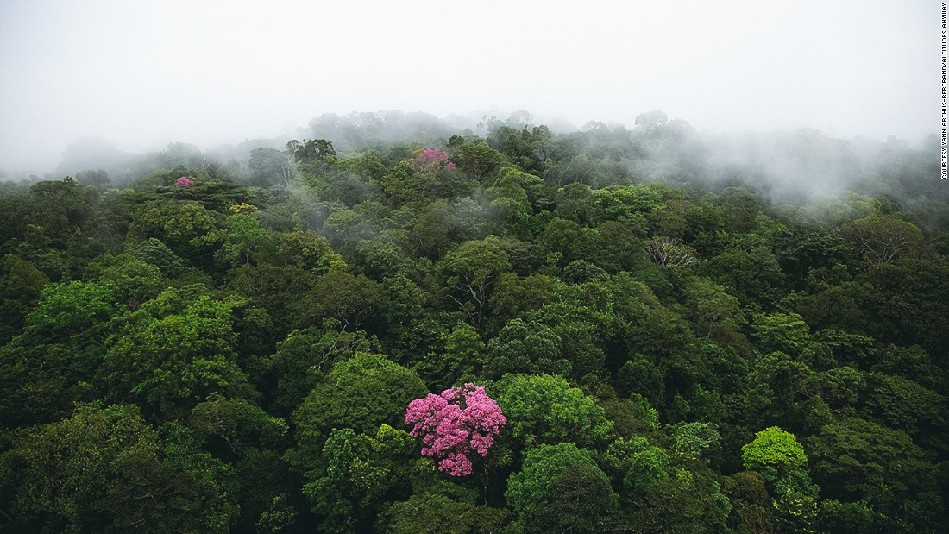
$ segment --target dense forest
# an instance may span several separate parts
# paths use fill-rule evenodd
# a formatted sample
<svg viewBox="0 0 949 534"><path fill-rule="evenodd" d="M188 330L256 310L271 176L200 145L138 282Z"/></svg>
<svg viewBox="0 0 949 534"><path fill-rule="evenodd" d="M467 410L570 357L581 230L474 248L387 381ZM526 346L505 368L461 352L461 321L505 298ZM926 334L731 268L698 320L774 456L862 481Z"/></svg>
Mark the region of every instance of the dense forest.
<svg viewBox="0 0 949 534"><path fill-rule="evenodd" d="M7 532L569 532L946 532L949 486L949 353L949 192L938 179L937 146L831 138L811 130L731 137L703 133L658 111L641 114L633 128L591 122L579 130L557 132L521 113L469 129L422 115L370 113L315 118L305 138L269 140L205 152L179 142L158 153L102 162L71 153L69 176L0 183L0 530Z"/></svg>

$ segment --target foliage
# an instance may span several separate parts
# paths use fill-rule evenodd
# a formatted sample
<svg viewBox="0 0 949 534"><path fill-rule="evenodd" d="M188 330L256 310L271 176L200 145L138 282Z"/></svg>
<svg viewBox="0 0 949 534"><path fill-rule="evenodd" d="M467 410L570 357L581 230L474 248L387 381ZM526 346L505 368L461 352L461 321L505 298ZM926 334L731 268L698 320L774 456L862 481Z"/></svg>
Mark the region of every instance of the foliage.
<svg viewBox="0 0 949 534"><path fill-rule="evenodd" d="M915 444L905 432L891 429L877 423L856 417L849 417L824 426L820 433L807 439L813 460L813 470L816 480L828 497L849 501L869 499L879 508L892 507L912 496L933 491L936 474L935 466L927 460L925 453Z"/></svg>
<svg viewBox="0 0 949 534"><path fill-rule="evenodd" d="M509 258L502 246L500 239L493 236L481 241L467 241L448 253L438 264L438 268L446 278L446 286L452 289L449 297L468 315L472 317L479 327L483 321L485 310L492 288L501 273L511 268Z"/></svg>
<svg viewBox="0 0 949 534"><path fill-rule="evenodd" d="M412 465L410 458L414 443L407 433L383 423L375 434L359 434L348 428L332 430L323 448L323 461L326 467L318 471L319 475L303 485L303 492L314 504L314 511L323 516L323 531L358 531L367 527L373 515L368 513L385 501L384 497L394 498L405 491Z"/></svg>
<svg viewBox="0 0 949 534"><path fill-rule="evenodd" d="M5 255L0 262L0 343L8 341L18 331L22 328L26 314L39 300L42 289L49 281L45 275L29 262L13 255Z"/></svg>
<svg viewBox="0 0 949 534"><path fill-rule="evenodd" d="M362 331L350 332L339 330L332 321L326 321L323 328L292 331L285 339L277 344L276 351L269 359L267 366L272 382L271 392L273 412L288 415L294 411L333 367L335 363L349 359L361 352L372 352L378 350L378 344Z"/></svg>
<svg viewBox="0 0 949 534"><path fill-rule="evenodd" d="M608 525L617 506L617 498L610 487L607 477L594 461L590 451L577 448L572 442L552 445L542 445L527 452L522 470L512 475L509 481L506 496L512 507L519 517L526 531L533 532L550 532L572 527L587 531L601 530Z"/></svg>
<svg viewBox="0 0 949 534"><path fill-rule="evenodd" d="M414 494L408 500L396 502L388 508L382 518L385 527L378 529L395 534L466 534L472 532L494 532L506 523L509 514L506 510L475 504L473 497L461 498L435 491L429 491L421 494Z"/></svg>
<svg viewBox="0 0 949 534"><path fill-rule="evenodd" d="M237 365L235 350L236 338L231 325L232 307L226 303L203 295L191 301L187 292L168 289L128 316L110 339L110 345L98 373L98 380L113 397L125 401L136 401L156 412L172 412L179 409L189 409L212 393L228 395L246 395L249 391L246 373Z"/></svg>
<svg viewBox="0 0 949 534"><path fill-rule="evenodd" d="M0 372L5 378L0 384L0 413L5 424L13 426L50 422L67 414L73 402L91 399L91 383L103 359L113 322L123 316L126 310L116 302L116 294L108 287L100 283L75 281L70 283L50 284L44 288L35 307L27 314L22 332L0 349Z"/></svg>
<svg viewBox="0 0 949 534"><path fill-rule="evenodd" d="M85 169L72 178L0 183L0 531L22 532L206 531L331 532L936 532L944 530L947 500L949 361L949 193L935 181L931 146L835 140L807 130L745 139L755 158L732 158L735 148L657 110L639 115L634 128L592 122L578 131L558 134L521 111L465 132L425 114L393 112L324 115L311 122L307 141L255 140L205 153L184 142L105 170ZM832 176L820 196L805 190L810 176Z"/></svg>
<svg viewBox="0 0 949 534"><path fill-rule="evenodd" d="M144 422L134 407L123 405L103 406L96 404L78 405L72 417L23 432L14 439L13 447L3 453L0 471L4 495L11 499L6 507L17 518L12 527L25 531L76 531L134 530L146 527L160 531L193 530L225 532L238 511L224 491L227 470L221 463L200 458L201 452L181 450L185 444L172 438L166 440ZM183 454L195 455L186 459Z"/></svg>
<svg viewBox="0 0 949 534"><path fill-rule="evenodd" d="M910 255L919 254L923 242L922 233L914 224L892 217L882 216L871 216L847 223L840 230L841 235L850 242L862 255L864 262L871 265L878 263L892 263Z"/></svg>
<svg viewBox="0 0 949 534"><path fill-rule="evenodd" d="M793 435L777 427L770 427L756 433L755 439L742 447L742 457L745 468L761 470L766 478L773 479L783 474L804 468L807 463L807 457L802 446Z"/></svg>
<svg viewBox="0 0 949 534"><path fill-rule="evenodd" d="M529 373L534 374L547 373L568 375L572 365L561 356L561 337L546 325L534 322L526 322L518 317L509 322L499 333L497 337L491 339L486 346L489 354L488 364L483 371L486 376L492 378L499 378L510 373Z"/></svg>
<svg viewBox="0 0 949 534"><path fill-rule="evenodd" d="M528 447L536 445L570 442L583 446L604 445L613 432L612 423L606 419L603 410L592 397L585 395L580 389L571 387L563 377L552 375L525 375L513 374L505 377L497 383L498 403L508 420L512 435L520 440Z"/></svg>
<svg viewBox="0 0 949 534"><path fill-rule="evenodd" d="M301 143L295 140L287 143L287 148L297 162L306 163L333 161L337 155L334 147L331 141L324 139L312 139L310 140L305 140Z"/></svg>
<svg viewBox="0 0 949 534"><path fill-rule="evenodd" d="M420 396L425 392L425 387L416 373L380 355L358 352L353 358L337 363L323 380L315 386L293 416L298 432L298 443L308 447L319 446L333 429L349 428L362 433L377 429L380 424L400 425L405 408L411 400Z"/></svg>

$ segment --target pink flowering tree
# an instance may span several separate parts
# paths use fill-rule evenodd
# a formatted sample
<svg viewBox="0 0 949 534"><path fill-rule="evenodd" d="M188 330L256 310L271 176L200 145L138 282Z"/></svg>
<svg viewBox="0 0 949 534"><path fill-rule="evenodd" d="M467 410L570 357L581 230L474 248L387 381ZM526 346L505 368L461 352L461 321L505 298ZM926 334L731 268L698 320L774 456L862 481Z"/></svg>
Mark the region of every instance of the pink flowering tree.
<svg viewBox="0 0 949 534"><path fill-rule="evenodd" d="M184 176L180 176L182 177L177 178L174 185L177 187L190 187L194 185L194 181Z"/></svg>
<svg viewBox="0 0 949 534"><path fill-rule="evenodd" d="M405 414L405 424L414 425L410 435L421 438L423 443L421 454L438 459L438 470L454 476L466 476L472 473L471 453L476 453L482 457L486 456L488 451L506 420L497 403L486 394L484 387L468 383L463 386L450 388L438 395L429 394L424 398L412 400Z"/></svg>
<svg viewBox="0 0 949 534"><path fill-rule="evenodd" d="M455 169L457 165L449 160L449 154L443 150L435 148L426 148L415 153L416 155L415 165L417 170L424 171L433 171L441 169Z"/></svg>

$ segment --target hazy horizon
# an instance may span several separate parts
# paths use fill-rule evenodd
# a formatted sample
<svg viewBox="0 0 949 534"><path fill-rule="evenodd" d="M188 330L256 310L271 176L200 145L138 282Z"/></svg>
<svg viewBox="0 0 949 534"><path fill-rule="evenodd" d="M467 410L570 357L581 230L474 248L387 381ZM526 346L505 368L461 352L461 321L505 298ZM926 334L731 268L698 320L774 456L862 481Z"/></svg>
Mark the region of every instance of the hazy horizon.
<svg viewBox="0 0 949 534"><path fill-rule="evenodd" d="M632 126L636 115L656 108L693 125L698 131L725 132L814 129L833 137L903 138L915 144L939 130L939 6L929 2L799 2L777 5L745 1L654 4L646 2L607 2L565 6L539 2L485 2L475 6L452 6L437 2L359 1L329 4L290 2L278 5L217 1L140 3L100 0L73 2L5 0L0 7L0 170L45 172L55 168L69 144L87 137L103 137L123 152L142 153L179 140L205 148L292 133L320 114L386 110L421 111L437 117L491 115L526 109L541 122L562 121L579 127L590 120Z"/></svg>

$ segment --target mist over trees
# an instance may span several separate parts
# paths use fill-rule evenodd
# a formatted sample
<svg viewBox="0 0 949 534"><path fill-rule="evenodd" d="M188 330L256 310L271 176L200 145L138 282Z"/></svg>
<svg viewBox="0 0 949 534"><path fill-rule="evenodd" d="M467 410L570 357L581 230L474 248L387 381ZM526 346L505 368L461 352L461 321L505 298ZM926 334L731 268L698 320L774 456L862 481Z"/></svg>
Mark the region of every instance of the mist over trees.
<svg viewBox="0 0 949 534"><path fill-rule="evenodd" d="M538 123L526 112L477 120L397 112L321 115L295 137L261 139L204 150L180 141L151 154L125 154L103 140L87 139L70 146L54 176L5 182L0 186L0 531L401 532L941 532L946 526L949 366L949 193L938 179L936 138L915 147L901 140L836 139L812 130L726 135L699 131L657 109L639 115L632 127L593 121L576 130Z"/></svg>
<svg viewBox="0 0 949 534"><path fill-rule="evenodd" d="M382 153L396 146L436 146L453 136L479 136L493 148L507 152L523 169L556 181L579 182L598 187L632 181L664 181L679 186L722 188L728 184L746 186L773 203L801 204L815 198L831 199L847 189L915 205L919 211L936 212L945 194L936 181L920 179L938 171L938 140L934 134L914 144L892 137L884 141L864 137L837 139L811 129L723 134L696 130L683 119L669 119L662 110L654 110L638 115L632 127L592 121L578 129L567 124L535 125L530 114L520 110L503 119L492 116L440 118L423 112L380 111L352 113L348 115L325 114L312 118L308 127L297 132L297 142L328 140L340 154L356 154L369 149ZM206 167L237 182L261 185L290 184L290 136L246 141L203 150L185 142L173 142L157 152L127 155L102 138L85 138L70 144L50 179L68 175L93 187L108 183L117 188L152 171L177 167ZM39 180L35 175L11 177L28 182ZM557 164L548 169L541 161L555 158ZM474 147L464 147L470 161ZM469 167L467 174L479 172Z"/></svg>

